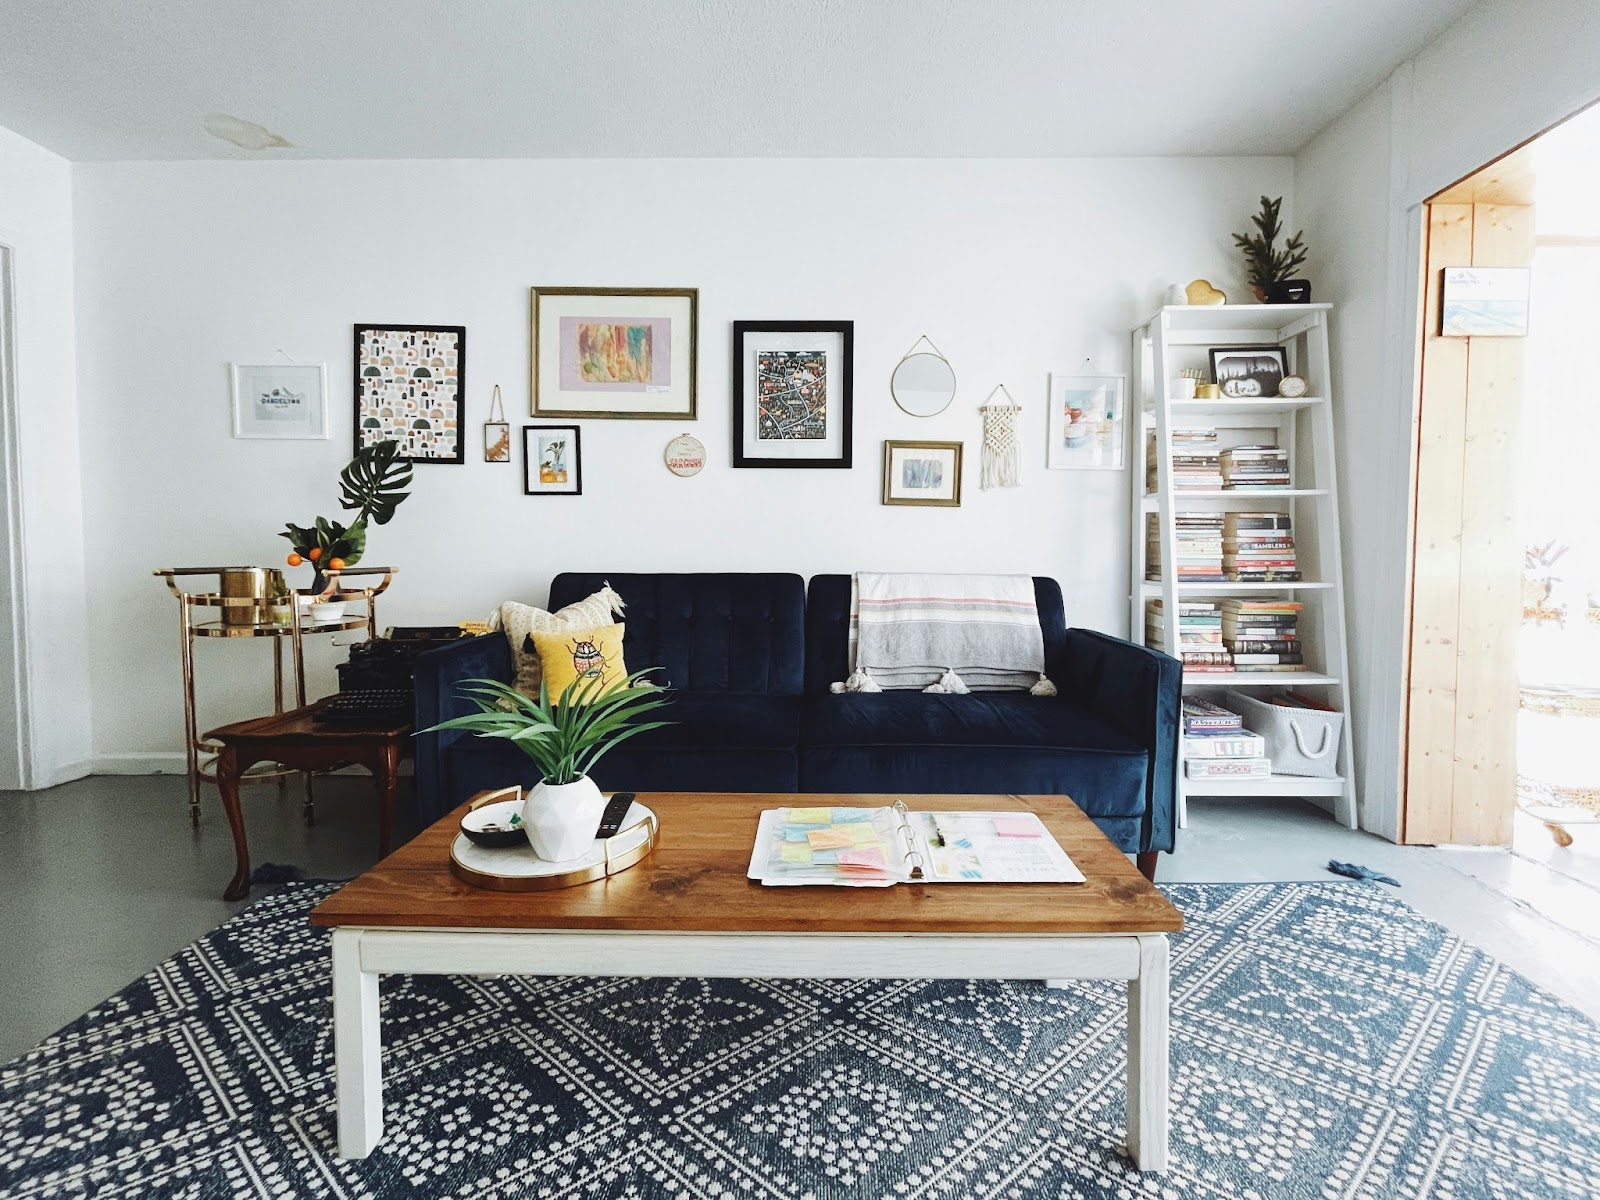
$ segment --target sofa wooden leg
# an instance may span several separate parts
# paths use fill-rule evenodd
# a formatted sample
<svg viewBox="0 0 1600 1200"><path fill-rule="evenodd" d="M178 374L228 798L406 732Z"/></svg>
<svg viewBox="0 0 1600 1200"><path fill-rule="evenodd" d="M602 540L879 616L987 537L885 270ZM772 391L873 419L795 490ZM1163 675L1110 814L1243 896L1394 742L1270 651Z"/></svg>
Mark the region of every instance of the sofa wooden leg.
<svg viewBox="0 0 1600 1200"><path fill-rule="evenodd" d="M1144 877L1151 882L1155 883L1159 855L1158 851L1137 852L1136 859L1136 867Z"/></svg>

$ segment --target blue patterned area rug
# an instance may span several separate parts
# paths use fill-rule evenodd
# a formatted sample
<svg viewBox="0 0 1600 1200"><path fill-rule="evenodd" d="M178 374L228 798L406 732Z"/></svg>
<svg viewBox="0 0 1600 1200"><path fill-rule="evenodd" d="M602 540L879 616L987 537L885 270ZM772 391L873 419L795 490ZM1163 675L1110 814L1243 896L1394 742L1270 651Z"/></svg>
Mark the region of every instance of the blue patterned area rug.
<svg viewBox="0 0 1600 1200"><path fill-rule="evenodd" d="M383 987L387 1137L369 1160L345 1163L335 1156L327 938L304 921L328 885L294 885L258 903L0 1072L0 1196L281 1197L843 1198L1058 1197L1261 1200L1502 1199L1600 1197L1600 1030L1370 884L1178 885L1167 889L1189 924L1174 943L1171 1173L1141 1178L1122 1159L1124 1046L1122 985L1089 983L1058 992L1033 983L635 980L591 978L386 978Z"/></svg>

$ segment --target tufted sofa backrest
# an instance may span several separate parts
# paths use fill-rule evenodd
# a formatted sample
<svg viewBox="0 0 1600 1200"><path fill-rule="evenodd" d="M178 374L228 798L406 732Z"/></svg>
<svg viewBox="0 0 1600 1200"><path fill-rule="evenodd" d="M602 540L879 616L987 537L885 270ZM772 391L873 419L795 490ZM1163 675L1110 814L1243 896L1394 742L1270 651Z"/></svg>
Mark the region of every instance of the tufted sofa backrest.
<svg viewBox="0 0 1600 1200"><path fill-rule="evenodd" d="M800 575L784 573L568 573L559 574L552 582L549 607L552 611L585 597L608 582L626 603L624 653L628 668L635 671L655 665L664 669L652 678L679 690L702 692L739 692L798 695L803 687L805 652L804 583Z"/></svg>

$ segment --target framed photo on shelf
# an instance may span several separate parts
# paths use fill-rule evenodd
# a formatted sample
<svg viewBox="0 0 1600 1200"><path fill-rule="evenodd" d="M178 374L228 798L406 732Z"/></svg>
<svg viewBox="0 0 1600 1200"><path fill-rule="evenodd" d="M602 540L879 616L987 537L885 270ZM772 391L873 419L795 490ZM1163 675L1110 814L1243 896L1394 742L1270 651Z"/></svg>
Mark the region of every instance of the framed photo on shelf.
<svg viewBox="0 0 1600 1200"><path fill-rule="evenodd" d="M233 428L233 437L247 439L288 439L321 440L329 437L326 391L327 368L325 364L235 364L230 364Z"/></svg>
<svg viewBox="0 0 1600 1200"><path fill-rule="evenodd" d="M1280 383L1287 373L1285 347L1275 345L1212 347L1209 351L1213 382L1217 383L1224 398L1270 398L1278 396Z"/></svg>
<svg viewBox="0 0 1600 1200"><path fill-rule="evenodd" d="M698 289L533 287L531 291L531 341L530 386L532 415L580 418L694 420L697 408Z"/></svg>
<svg viewBox="0 0 1600 1200"><path fill-rule="evenodd" d="M735 321L733 328L733 466L737 468L850 468L853 454L853 321Z"/></svg>
<svg viewBox="0 0 1600 1200"><path fill-rule="evenodd" d="M524 450L524 492L528 495L582 495L581 432L577 425L530 425L523 428Z"/></svg>
<svg viewBox="0 0 1600 1200"><path fill-rule="evenodd" d="M1120 375L1071 375L1051 373L1049 377L1049 400L1047 430L1047 469L1088 469L1121 470L1125 465L1126 441L1125 377Z"/></svg>
<svg viewBox="0 0 1600 1200"><path fill-rule="evenodd" d="M466 331L464 326L359 325L354 326L354 357L355 451L375 442L392 439L401 444L400 459L416 463L464 464L464 418Z"/></svg>
<svg viewBox="0 0 1600 1200"><path fill-rule="evenodd" d="M882 503L888 505L960 507L963 443L934 441L886 441L884 443Z"/></svg>

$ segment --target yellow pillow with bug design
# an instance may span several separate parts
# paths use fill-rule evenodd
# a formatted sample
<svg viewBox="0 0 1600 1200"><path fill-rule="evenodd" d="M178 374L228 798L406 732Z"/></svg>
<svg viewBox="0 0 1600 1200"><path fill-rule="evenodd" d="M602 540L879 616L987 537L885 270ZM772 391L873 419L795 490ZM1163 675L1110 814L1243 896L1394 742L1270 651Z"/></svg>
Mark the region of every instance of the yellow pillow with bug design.
<svg viewBox="0 0 1600 1200"><path fill-rule="evenodd" d="M575 680L580 682L576 694L582 695L586 689L593 689L588 698L592 699L627 685L628 671L624 661L623 646L625 626L622 622L590 629L555 632L532 631L530 635L540 661L543 682L553 703Z"/></svg>

